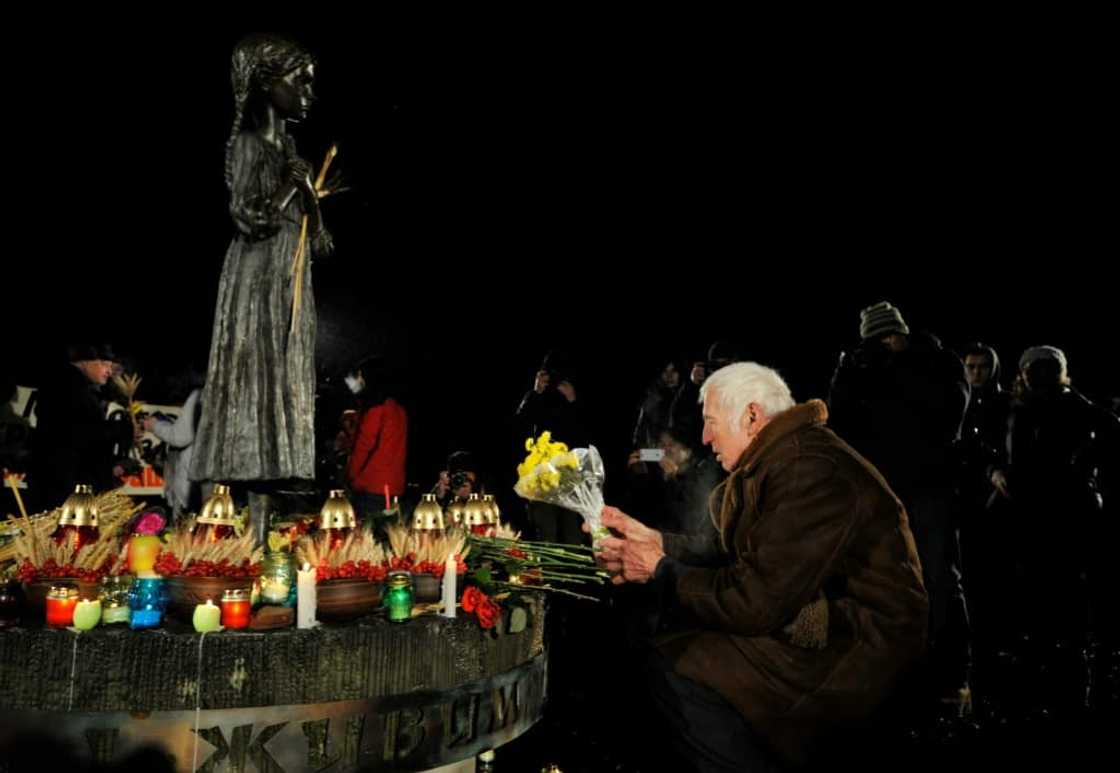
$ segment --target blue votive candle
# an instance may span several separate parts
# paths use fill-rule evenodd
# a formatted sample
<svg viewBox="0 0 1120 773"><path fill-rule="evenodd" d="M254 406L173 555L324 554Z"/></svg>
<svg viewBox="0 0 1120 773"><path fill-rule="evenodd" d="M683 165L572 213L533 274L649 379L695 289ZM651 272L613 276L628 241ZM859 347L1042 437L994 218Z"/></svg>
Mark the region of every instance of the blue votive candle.
<svg viewBox="0 0 1120 773"><path fill-rule="evenodd" d="M131 614L130 627L134 630L153 628L160 626L162 616L162 612L157 609L150 609L133 610Z"/></svg>
<svg viewBox="0 0 1120 773"><path fill-rule="evenodd" d="M131 609L130 627L134 630L153 628L160 625L167 600L164 579L158 578L138 578L133 582L129 592L129 605Z"/></svg>

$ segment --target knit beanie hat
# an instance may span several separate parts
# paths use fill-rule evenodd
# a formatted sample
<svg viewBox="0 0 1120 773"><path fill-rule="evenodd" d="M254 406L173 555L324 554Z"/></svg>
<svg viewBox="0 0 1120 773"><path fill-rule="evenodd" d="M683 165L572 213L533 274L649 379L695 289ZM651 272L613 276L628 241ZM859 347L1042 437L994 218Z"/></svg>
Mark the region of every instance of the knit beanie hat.
<svg viewBox="0 0 1120 773"><path fill-rule="evenodd" d="M885 301L869 307L860 312L861 319L860 334L862 339L880 338L893 333L908 335L910 331L897 308Z"/></svg>
<svg viewBox="0 0 1120 773"><path fill-rule="evenodd" d="M1066 372L1067 368L1067 361L1064 352L1056 347L1043 345L1029 348L1023 352L1019 362L1019 366L1021 370L1025 370L1029 368L1031 364L1039 360L1045 359L1049 359L1058 363L1062 372Z"/></svg>

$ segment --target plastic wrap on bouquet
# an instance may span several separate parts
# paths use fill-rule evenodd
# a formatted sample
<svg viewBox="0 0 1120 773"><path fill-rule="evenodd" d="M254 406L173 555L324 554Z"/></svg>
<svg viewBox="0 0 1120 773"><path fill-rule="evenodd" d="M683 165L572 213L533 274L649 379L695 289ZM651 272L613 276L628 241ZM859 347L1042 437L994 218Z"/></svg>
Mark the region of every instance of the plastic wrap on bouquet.
<svg viewBox="0 0 1120 773"><path fill-rule="evenodd" d="M588 525L594 546L610 532L601 525L601 513L604 506L603 489L605 474L601 456L594 446L569 450L565 444L552 442L550 433L546 432L536 441L529 439L525 445L530 454L518 468L519 479L514 488L517 494L526 499L552 504L579 513Z"/></svg>

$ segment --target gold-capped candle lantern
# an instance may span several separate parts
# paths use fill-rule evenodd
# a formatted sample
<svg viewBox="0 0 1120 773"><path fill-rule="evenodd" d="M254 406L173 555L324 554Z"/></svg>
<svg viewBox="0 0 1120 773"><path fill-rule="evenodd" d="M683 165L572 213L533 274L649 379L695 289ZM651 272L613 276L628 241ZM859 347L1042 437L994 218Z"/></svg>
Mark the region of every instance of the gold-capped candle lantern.
<svg viewBox="0 0 1120 773"><path fill-rule="evenodd" d="M464 507L464 522L466 526L472 530L485 527L487 524L487 509L485 504L477 493L472 493Z"/></svg>
<svg viewBox="0 0 1120 773"><path fill-rule="evenodd" d="M442 531L444 527L444 514L434 494L422 494L421 502L416 505L413 516L413 531Z"/></svg>
<svg viewBox="0 0 1120 773"><path fill-rule="evenodd" d="M357 527L357 520L355 510L346 497L344 490L331 490L326 501L320 511L319 529L352 529Z"/></svg>
<svg viewBox="0 0 1120 773"><path fill-rule="evenodd" d="M487 524L493 526L497 526L500 522L500 510L493 495L487 494L482 497L484 506L486 506Z"/></svg>
<svg viewBox="0 0 1120 773"><path fill-rule="evenodd" d="M195 534L205 531L210 541L215 541L235 536L238 516L230 490L230 486L223 484L216 484L211 495L204 504L201 513L197 519L194 529Z"/></svg>
<svg viewBox="0 0 1120 773"><path fill-rule="evenodd" d="M465 501L458 497L453 497L445 509L445 524L450 527L461 527L464 525L465 513Z"/></svg>
<svg viewBox="0 0 1120 773"><path fill-rule="evenodd" d="M355 511L352 505L346 497L344 490L331 490L326 501L320 511L319 527L320 531L329 532L331 536L330 541L330 548L333 549L343 542L351 531L357 527L357 519Z"/></svg>
<svg viewBox="0 0 1120 773"><path fill-rule="evenodd" d="M73 549L76 553L85 545L96 541L100 536L98 519L99 511L91 485L76 485L75 492L68 497L62 506L56 528L51 536L55 543L60 545L69 540L73 542Z"/></svg>

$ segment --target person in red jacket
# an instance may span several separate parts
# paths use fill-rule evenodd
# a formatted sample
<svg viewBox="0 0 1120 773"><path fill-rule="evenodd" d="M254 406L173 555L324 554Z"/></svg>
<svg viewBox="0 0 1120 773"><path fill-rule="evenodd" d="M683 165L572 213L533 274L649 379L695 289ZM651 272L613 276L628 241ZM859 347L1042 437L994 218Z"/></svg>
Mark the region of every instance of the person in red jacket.
<svg viewBox="0 0 1120 773"><path fill-rule="evenodd" d="M405 491L408 423L407 414L401 404L387 394L381 380L372 377L367 384L364 372L369 370L369 366L362 366L347 376L347 382L358 394L360 404L357 430L347 466L347 480L353 495L353 503L362 514L384 509L386 490L390 497L403 495Z"/></svg>

